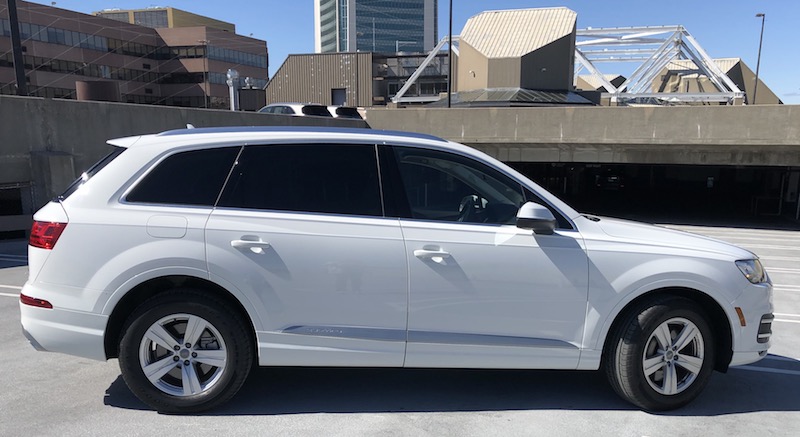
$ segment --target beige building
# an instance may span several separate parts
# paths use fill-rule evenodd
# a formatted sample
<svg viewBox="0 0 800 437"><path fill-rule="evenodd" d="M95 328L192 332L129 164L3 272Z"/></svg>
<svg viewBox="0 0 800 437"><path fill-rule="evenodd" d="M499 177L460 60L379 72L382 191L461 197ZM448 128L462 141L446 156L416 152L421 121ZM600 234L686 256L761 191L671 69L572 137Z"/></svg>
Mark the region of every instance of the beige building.
<svg viewBox="0 0 800 437"><path fill-rule="evenodd" d="M608 92L605 87L598 78L592 75L579 75L575 77L575 88L579 90ZM626 79L624 76L616 74L607 74L603 76L614 86L619 87L624 83Z"/></svg>
<svg viewBox="0 0 800 437"><path fill-rule="evenodd" d="M460 35L459 50L458 91L468 91L482 89L514 87L541 90L564 91L572 89L573 84L577 13L567 8L556 8L528 9L483 12L469 19Z"/></svg>
<svg viewBox="0 0 800 437"><path fill-rule="evenodd" d="M117 9L107 9L93 13L92 15L152 28L170 28L202 26L222 30L228 32L235 33L235 26L234 24L199 15L193 13L170 7L152 7L144 9L133 9L129 10Z"/></svg>
<svg viewBox="0 0 800 437"><path fill-rule="evenodd" d="M369 52L331 53L290 55L270 80L266 88L266 103L287 102L311 102L329 105L340 105L366 107L386 105L421 64L427 54L381 54ZM443 51L430 64L406 95L416 99L420 102L428 102L438 100L440 94L447 92L447 55Z"/></svg>
<svg viewBox="0 0 800 437"><path fill-rule="evenodd" d="M664 69L659 76L661 80L653 82L653 92L676 93L694 93L717 92L716 88L706 75L698 74L696 65L690 60L671 61ZM739 89L745 93L746 104L779 104L783 103L773 91L759 78L757 93L755 87L755 73L739 58L722 58L713 60L716 64L736 85ZM752 101L754 94L757 101Z"/></svg>

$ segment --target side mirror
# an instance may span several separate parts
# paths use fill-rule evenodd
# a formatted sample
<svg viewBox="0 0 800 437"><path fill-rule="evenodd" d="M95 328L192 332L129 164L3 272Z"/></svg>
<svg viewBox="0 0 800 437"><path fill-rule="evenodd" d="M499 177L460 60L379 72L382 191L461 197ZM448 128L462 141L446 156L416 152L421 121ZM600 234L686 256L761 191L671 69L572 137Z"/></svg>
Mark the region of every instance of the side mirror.
<svg viewBox="0 0 800 437"><path fill-rule="evenodd" d="M551 211L542 205L532 202L526 202L518 211L516 221L516 226L522 229L531 229L535 234L549 235L553 234L557 223L555 218Z"/></svg>

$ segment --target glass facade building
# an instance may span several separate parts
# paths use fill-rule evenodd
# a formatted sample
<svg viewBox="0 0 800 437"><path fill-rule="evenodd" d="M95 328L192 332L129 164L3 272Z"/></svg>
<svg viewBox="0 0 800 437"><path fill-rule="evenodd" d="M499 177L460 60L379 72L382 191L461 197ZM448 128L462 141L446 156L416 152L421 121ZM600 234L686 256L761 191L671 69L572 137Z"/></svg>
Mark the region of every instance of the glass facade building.
<svg viewBox="0 0 800 437"><path fill-rule="evenodd" d="M396 1L374 0L316 0L315 7L316 52L320 53L339 52L374 52L383 53L406 52L425 52L431 50L438 41L437 17L438 0L400 0Z"/></svg>
<svg viewBox="0 0 800 437"><path fill-rule="evenodd" d="M152 11L134 11L134 24L154 28L162 28L169 27L168 20L168 10L156 10Z"/></svg>
<svg viewBox="0 0 800 437"><path fill-rule="evenodd" d="M130 103L218 108L229 108L226 71L232 67L257 88L264 88L268 79L268 55L266 42L231 32L232 24L173 9L109 11L93 16L42 5L19 2L19 28L24 52L21 60L26 78L28 95L51 98L81 98L77 83L116 82L116 92L108 96L109 100ZM0 52L0 94L17 94L14 60L11 51ZM6 11L0 8L0 45L11 47L11 25ZM132 19L148 26L132 24ZM205 22L217 27L203 26Z"/></svg>

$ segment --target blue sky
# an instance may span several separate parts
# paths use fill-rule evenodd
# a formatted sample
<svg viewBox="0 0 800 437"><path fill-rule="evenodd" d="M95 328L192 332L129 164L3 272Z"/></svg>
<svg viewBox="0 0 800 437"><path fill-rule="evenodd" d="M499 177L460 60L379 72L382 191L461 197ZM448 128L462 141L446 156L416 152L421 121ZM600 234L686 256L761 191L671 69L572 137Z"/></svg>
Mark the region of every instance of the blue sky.
<svg viewBox="0 0 800 437"><path fill-rule="evenodd" d="M664 1L642 0L563 0L557 1L513 0L453 0L453 32L458 35L468 18L484 10L566 6L578 13L578 27L619 27L653 25L684 25L711 57L740 57L755 71L761 22L754 14L761 12L767 14L762 54L760 77L785 103L800 104L800 49L797 44L800 39L800 0L672 0ZM88 13L106 8L144 8L150 6L170 6L234 23L239 34L248 35L267 41L270 55L270 76L278 69L288 54L314 52L313 0L228 0L223 2L203 0L56 0L56 7ZM439 0L439 36L443 37L447 32L448 0ZM39 0L35 3L49 4L53 2Z"/></svg>

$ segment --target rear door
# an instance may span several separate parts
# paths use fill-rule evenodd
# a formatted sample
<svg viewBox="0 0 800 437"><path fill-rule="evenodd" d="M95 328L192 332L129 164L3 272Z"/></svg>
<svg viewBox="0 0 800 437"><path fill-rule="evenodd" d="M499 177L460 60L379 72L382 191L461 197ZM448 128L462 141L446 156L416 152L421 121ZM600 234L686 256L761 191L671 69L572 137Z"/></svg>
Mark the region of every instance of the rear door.
<svg viewBox="0 0 800 437"><path fill-rule="evenodd" d="M206 228L209 271L215 281L232 286L244 294L258 315L257 331L261 365L402 366L404 357L407 309L407 268L404 245L398 219L384 218L375 145L357 144L294 144L288 145L245 146Z"/></svg>

